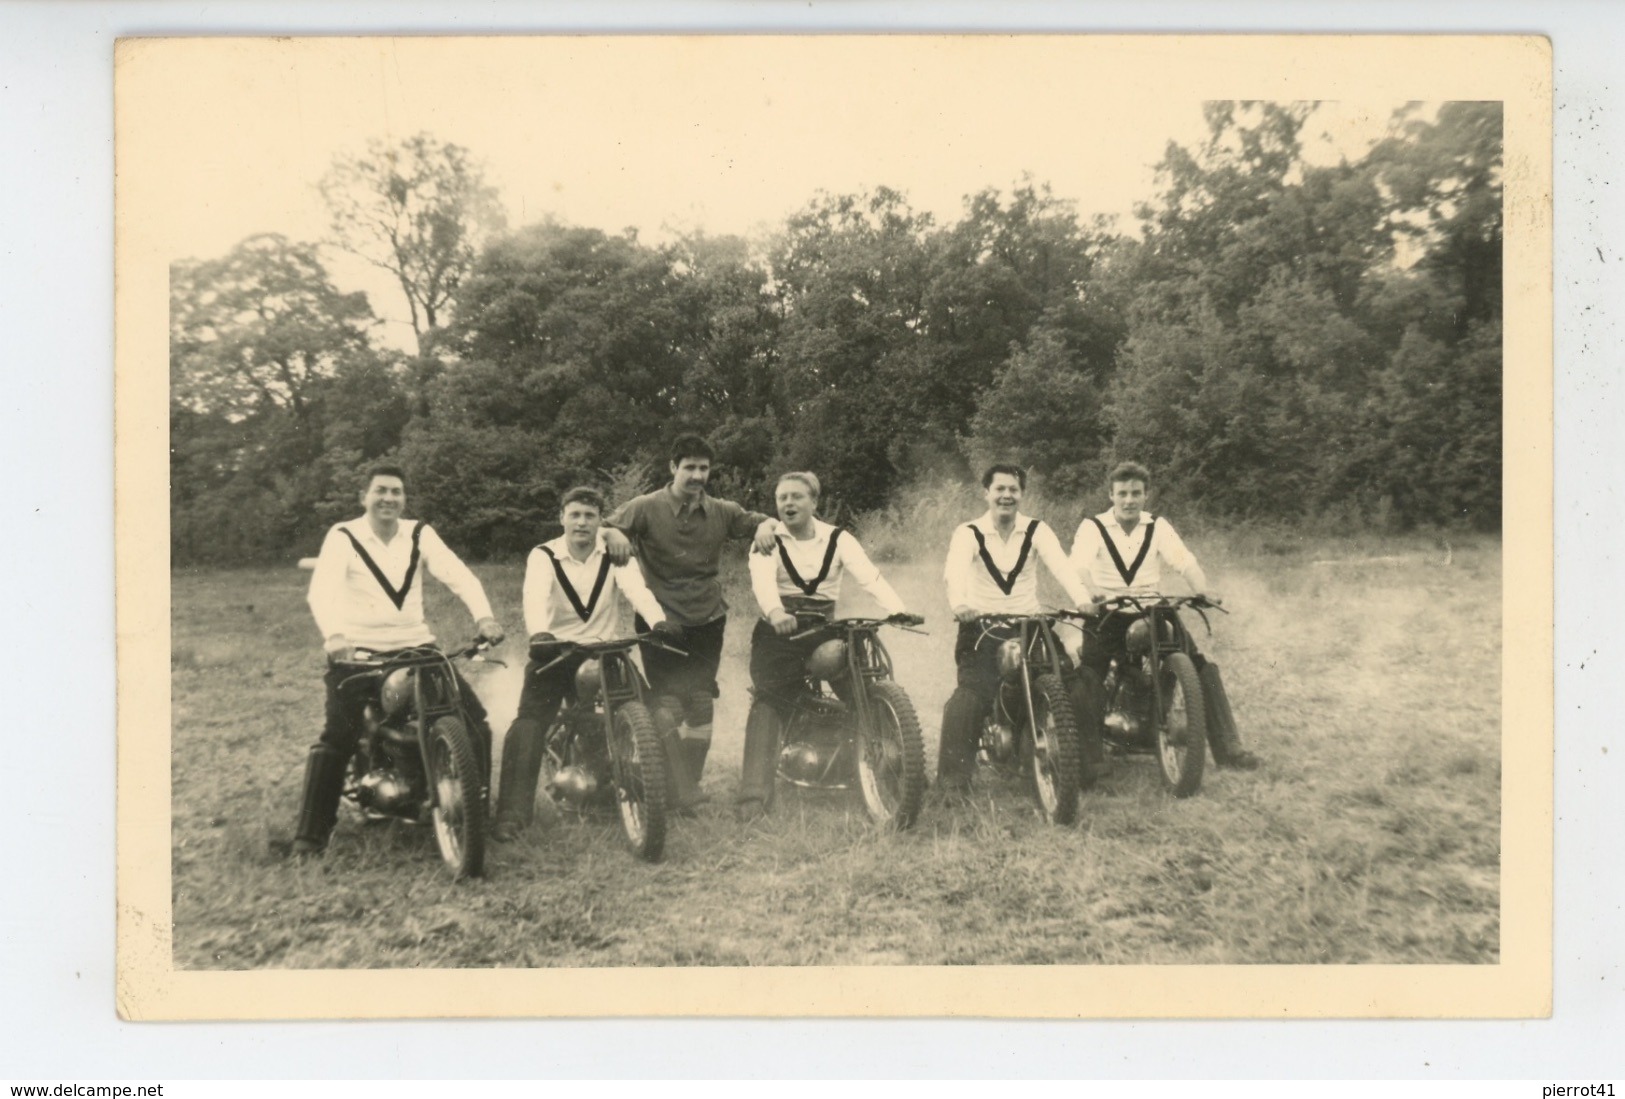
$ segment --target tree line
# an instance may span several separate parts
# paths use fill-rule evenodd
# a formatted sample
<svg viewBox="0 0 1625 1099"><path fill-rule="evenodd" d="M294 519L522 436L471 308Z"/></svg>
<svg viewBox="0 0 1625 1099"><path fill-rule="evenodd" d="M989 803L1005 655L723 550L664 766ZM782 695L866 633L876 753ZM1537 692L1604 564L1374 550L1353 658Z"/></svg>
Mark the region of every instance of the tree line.
<svg viewBox="0 0 1625 1099"><path fill-rule="evenodd" d="M660 482L669 438L696 429L717 447L719 491L764 508L776 471L813 468L828 485L824 510L840 518L883 506L912 481L1007 457L1028 465L1056 495L1092 492L1111 461L1132 456L1153 468L1165 500L1221 520L1328 521L1351 527L1500 526L1502 118L1499 103L1459 102L1396 115L1388 135L1357 160L1316 166L1303 153L1312 104L1216 103L1206 106L1207 139L1194 149L1170 142L1134 232L1090 220L1034 179L968 196L957 220L942 225L894 189L814 197L763 240L692 233L662 244L551 220L508 230L497 196L468 152L424 135L338 159L320 186L334 217L329 242L392 272L409 304L418 349L411 355L382 347L370 302L333 286L318 245L261 233L219 258L171 265L171 549L175 564L271 560L313 552L327 524L354 513L357 473L372 460L396 458L411 472L412 509L472 556L512 555L534 543L568 486L586 480L623 496Z"/></svg>

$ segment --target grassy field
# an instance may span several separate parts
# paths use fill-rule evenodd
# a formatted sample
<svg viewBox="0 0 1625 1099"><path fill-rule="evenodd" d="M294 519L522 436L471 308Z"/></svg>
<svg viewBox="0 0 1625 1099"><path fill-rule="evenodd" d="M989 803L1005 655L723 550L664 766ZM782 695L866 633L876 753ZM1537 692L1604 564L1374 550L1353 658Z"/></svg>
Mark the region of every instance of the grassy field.
<svg viewBox="0 0 1625 1099"><path fill-rule="evenodd" d="M305 753L321 724L321 648L303 599L309 574L292 569L175 574L173 593L173 878L175 963L181 968L1066 963L1489 963L1498 959L1500 788L1500 541L1485 538L1445 549L1431 539L1271 539L1210 533L1191 539L1231 609L1202 648L1223 667L1243 736L1267 761L1259 773L1210 772L1198 797L1178 802L1162 793L1152 761L1131 757L1084 799L1077 827L1045 826L1020 787L983 775L972 807L929 810L911 834L878 834L847 798L783 789L773 818L744 827L730 813L741 753L749 602L737 562L715 744L705 781L714 801L675 829L663 864L643 865L625 851L615 819L552 814L516 843L492 848L484 881L451 884L426 830L342 818L326 858L303 865L272 859L267 841L292 834ZM927 615L930 637L887 631L899 678L920 710L933 769L938 722L951 683L952 626L942 602L939 560L906 561L876 544L877 559L911 607ZM470 670L500 737L516 705L523 646L507 644L508 667ZM519 634L519 566L478 567L504 625ZM471 628L463 609L431 582L428 614L443 641L461 641Z"/></svg>

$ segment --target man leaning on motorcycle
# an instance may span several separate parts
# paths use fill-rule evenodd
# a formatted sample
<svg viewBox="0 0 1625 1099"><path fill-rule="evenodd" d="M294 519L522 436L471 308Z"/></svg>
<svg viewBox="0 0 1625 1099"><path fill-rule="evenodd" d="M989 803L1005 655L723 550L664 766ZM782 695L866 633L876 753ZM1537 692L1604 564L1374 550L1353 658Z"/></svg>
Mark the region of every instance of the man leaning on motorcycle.
<svg viewBox="0 0 1625 1099"><path fill-rule="evenodd" d="M1081 520L1074 541L1071 559L1078 572L1107 597L1158 591L1164 566L1180 575L1193 592L1218 602L1201 567L1168 520L1144 510L1151 481L1147 468L1135 462L1122 462L1110 472L1107 488L1112 508ZM1113 657L1124 651L1126 631L1138 615L1111 611L1086 626L1080 662L1092 677L1091 687L1100 683ZM1222 729L1215 726L1208 729L1213 758L1220 767L1250 770L1260 766L1260 758L1243 747L1233 727ZM1079 720L1099 725L1103 717L1100 692L1092 689L1077 707ZM1218 672L1199 652L1192 637L1188 651L1199 672L1207 666L1215 678Z"/></svg>
<svg viewBox="0 0 1625 1099"><path fill-rule="evenodd" d="M476 621L478 636L497 644L504 636L478 579L425 522L405 518L405 474L399 466L382 464L371 467L360 495L364 515L334 525L326 534L312 577L307 600L322 636L329 665L325 677L325 724L318 740L308 752L301 807L290 852L298 857L323 852L336 819L346 768L363 732L366 684L354 680L344 665L358 648L384 653L435 643L424 617L420 573L426 570L456 594ZM490 771L491 734L484 709L474 691L453 667L470 726L481 749L481 769Z"/></svg>
<svg viewBox="0 0 1625 1099"><path fill-rule="evenodd" d="M1000 463L988 467L981 480L989 511L954 530L944 570L950 609L960 624L954 652L958 684L945 705L940 738L937 781L940 794L951 797L968 789L976 755L978 722L992 705L999 680L996 655L1002 638L986 634L977 621L985 614L1035 614L1040 612L1035 554L1080 611L1093 607L1095 593L1073 568L1052 529L1045 523L1022 514L1018 509L1026 484L1026 472L1021 466Z"/></svg>

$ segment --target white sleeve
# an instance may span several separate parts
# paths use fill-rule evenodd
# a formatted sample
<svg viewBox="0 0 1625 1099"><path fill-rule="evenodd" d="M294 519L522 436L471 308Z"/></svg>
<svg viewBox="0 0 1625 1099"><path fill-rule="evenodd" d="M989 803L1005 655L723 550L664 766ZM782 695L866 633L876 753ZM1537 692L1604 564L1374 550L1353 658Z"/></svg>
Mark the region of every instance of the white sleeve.
<svg viewBox="0 0 1625 1099"><path fill-rule="evenodd" d="M1164 563L1182 576L1194 588L1198 586L1191 576L1198 568L1195 556L1187 547L1171 523L1159 518L1154 536L1154 547Z"/></svg>
<svg viewBox="0 0 1625 1099"><path fill-rule="evenodd" d="M968 524L961 524L955 530L950 542L944 572L949 608L970 604L969 591L969 568L974 555L973 540Z"/></svg>
<svg viewBox="0 0 1625 1099"><path fill-rule="evenodd" d="M419 539L419 546L423 561L433 575L450 589L465 605L476 622L493 616L489 602L478 578L445 544L434 530L425 523Z"/></svg>
<svg viewBox="0 0 1625 1099"><path fill-rule="evenodd" d="M346 564L349 541L336 527L329 530L320 549L307 594L307 600L318 628L324 639L345 632Z"/></svg>
<svg viewBox="0 0 1625 1099"><path fill-rule="evenodd" d="M532 550L527 559L522 595L522 602L527 636L552 631L552 592L555 582L553 565L539 547Z"/></svg>
<svg viewBox="0 0 1625 1099"><path fill-rule="evenodd" d="M627 598L635 610L644 620L651 627L665 620L666 615L649 588L638 564L630 560L626 565L611 567L611 574L617 587Z"/></svg>
<svg viewBox="0 0 1625 1099"><path fill-rule="evenodd" d="M1070 559L1075 570L1081 577L1091 577L1094 560L1101 546L1099 530L1089 518L1084 518L1079 524L1074 538Z"/></svg>
<svg viewBox="0 0 1625 1099"><path fill-rule="evenodd" d="M768 554L751 553L747 558L752 590L763 617L769 617L774 610L784 610L779 592L777 575L780 564L778 552Z"/></svg>
<svg viewBox="0 0 1625 1099"><path fill-rule="evenodd" d="M844 570L869 592L888 614L897 614L906 612L906 606L872 561L856 538L847 533L843 533L838 544L838 550Z"/></svg>
<svg viewBox="0 0 1625 1099"><path fill-rule="evenodd" d="M1033 542L1043 563L1068 594L1075 606L1087 607L1091 601L1091 586L1081 579L1079 571L1065 554L1052 528L1046 523L1041 522L1034 534Z"/></svg>

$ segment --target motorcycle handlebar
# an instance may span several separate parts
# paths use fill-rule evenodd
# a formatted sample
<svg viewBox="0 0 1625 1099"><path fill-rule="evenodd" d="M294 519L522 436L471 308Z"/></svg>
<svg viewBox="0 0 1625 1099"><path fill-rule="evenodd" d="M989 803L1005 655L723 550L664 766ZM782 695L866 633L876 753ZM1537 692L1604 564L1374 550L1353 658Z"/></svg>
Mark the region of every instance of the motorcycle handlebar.
<svg viewBox="0 0 1625 1099"><path fill-rule="evenodd" d="M922 633L926 632L913 628L924 624L925 617L904 612L900 612L883 618L861 617L850 617L822 622L786 636L786 641L802 640L833 629L851 630L861 628L877 628L883 625L888 625L911 632Z"/></svg>
<svg viewBox="0 0 1625 1099"><path fill-rule="evenodd" d="M640 644L650 644L665 651L682 656L689 655L688 651L666 642L659 631L652 630L629 637L597 642L581 642L557 639L532 643L530 647L530 658L534 661L547 661L538 671L545 671L577 653L598 654L629 649Z"/></svg>

